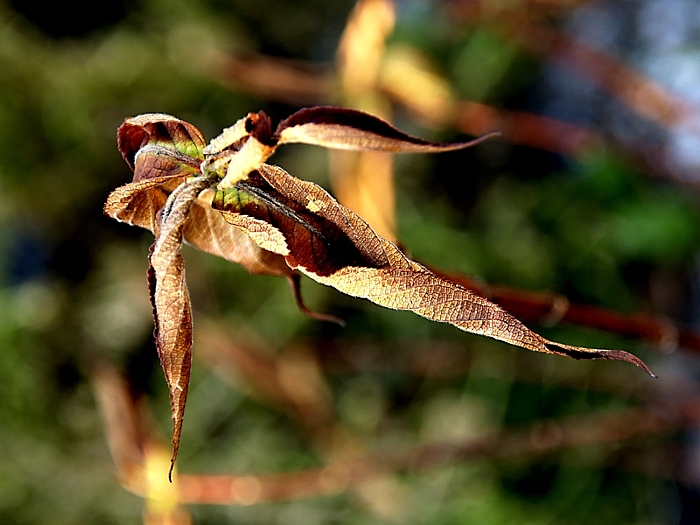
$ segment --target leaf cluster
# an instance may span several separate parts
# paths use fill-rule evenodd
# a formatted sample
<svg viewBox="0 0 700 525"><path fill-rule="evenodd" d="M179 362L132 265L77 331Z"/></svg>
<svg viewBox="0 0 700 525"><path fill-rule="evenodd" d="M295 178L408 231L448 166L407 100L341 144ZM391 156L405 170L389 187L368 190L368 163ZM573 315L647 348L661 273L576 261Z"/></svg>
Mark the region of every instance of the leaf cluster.
<svg viewBox="0 0 700 525"><path fill-rule="evenodd" d="M373 150L400 153L452 151L474 145L489 135L467 143L441 144L406 135L379 118L354 110L332 107L304 108L281 122L273 132L271 120L264 112L249 113L206 145L201 133L193 125L164 114L146 114L127 119L118 131L118 146L125 160L134 171L133 181L109 194L104 212L113 218L151 230L156 238L149 255L149 286L154 315L156 344L170 393L173 424L171 474L178 453L192 360L192 311L181 250L183 240L200 249L239 264L252 273L288 277L303 311L297 271L354 297L364 298L387 308L411 311L434 321L449 323L465 331L487 336L534 351L583 359L610 359L628 361L651 373L643 362L628 352L585 348L556 343L539 336L499 306L408 258L395 244L378 236L364 219L343 206L316 184L292 177L282 169L265 163L279 145L296 142L348 150Z"/></svg>

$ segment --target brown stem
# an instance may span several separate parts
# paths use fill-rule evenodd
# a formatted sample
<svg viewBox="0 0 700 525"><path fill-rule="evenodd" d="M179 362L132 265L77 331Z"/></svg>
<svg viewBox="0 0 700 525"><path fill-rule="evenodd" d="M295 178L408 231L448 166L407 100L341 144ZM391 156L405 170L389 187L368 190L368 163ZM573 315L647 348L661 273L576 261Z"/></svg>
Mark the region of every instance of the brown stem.
<svg viewBox="0 0 700 525"><path fill-rule="evenodd" d="M612 410L585 416L578 416L557 420L542 420L524 428L487 433L477 438L460 443L431 443L406 450L371 454L357 459L332 463L324 467L294 472L265 475L231 476L182 476L178 478L180 499L181 503L249 504L334 494L367 481L383 473L407 470L418 471L434 467L459 459L464 460L483 459L500 460L545 455L577 447L617 443L647 436L672 432L685 427L695 427L700 421L700 403L696 401L685 401L666 406Z"/></svg>
<svg viewBox="0 0 700 525"><path fill-rule="evenodd" d="M526 323L531 322L551 324L561 321L576 325L586 326L632 338L643 340L653 344L654 348L663 352L671 352L678 348L700 353L700 334L688 328L678 325L664 317L645 313L625 314L600 307L572 304L564 296L549 292L531 292L503 286L490 286L476 282L464 276L452 274L440 274L492 300Z"/></svg>

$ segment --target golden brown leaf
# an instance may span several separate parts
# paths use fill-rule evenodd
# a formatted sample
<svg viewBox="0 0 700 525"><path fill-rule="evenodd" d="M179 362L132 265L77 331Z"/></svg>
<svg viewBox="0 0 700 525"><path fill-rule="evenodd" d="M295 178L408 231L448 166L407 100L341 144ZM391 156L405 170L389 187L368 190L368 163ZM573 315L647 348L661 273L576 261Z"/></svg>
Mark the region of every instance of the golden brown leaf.
<svg viewBox="0 0 700 525"><path fill-rule="evenodd" d="M300 110L281 122L278 126L273 137L278 144L299 143L317 145L329 148L362 151L372 150L399 153L431 153L457 150L475 145L498 133L489 133L471 141L458 143L437 143L406 134L379 118L361 111L329 106L318 106Z"/></svg>
<svg viewBox="0 0 700 525"><path fill-rule="evenodd" d="M465 331L494 338L529 350L581 359L607 359L627 361L652 374L639 358L625 351L584 348L552 342L538 335L497 305L454 282L436 275L420 264L407 258L396 245L378 236L362 218L340 204L321 188L312 183L294 178L278 167L263 165L245 182L238 183L231 191L219 193L212 205L227 212L227 219L236 214L243 214L270 224L285 236L286 262L320 283L331 286L349 295L366 299L385 307L398 310L408 310L434 321L449 323Z"/></svg>
<svg viewBox="0 0 700 525"><path fill-rule="evenodd" d="M189 294L185 281L184 262L180 253L182 242L182 230L189 215L190 208L200 192L211 184L204 176L183 184L172 193L159 215L155 230L156 240L151 248L149 258L149 283L155 323L155 333L156 345L169 390L173 423L171 474L178 452L191 366L192 322L191 308Z"/></svg>
<svg viewBox="0 0 700 525"><path fill-rule="evenodd" d="M211 189L207 189L199 194L190 211L189 219L184 226L183 233L186 242L203 251L218 256L242 266L252 274L289 277L294 273L280 256L270 249L269 244L260 239L256 243L239 228L232 227L221 214L211 207L211 202L215 192Z"/></svg>
<svg viewBox="0 0 700 525"><path fill-rule="evenodd" d="M329 107L304 108L282 122L273 134L270 118L262 112L249 114L206 145L200 132L191 125L168 115L152 114L127 119L118 131L119 149L134 173L134 181L111 192L105 205L105 213L118 220L153 230L156 239L150 250L148 279L156 328L156 344L169 389L173 425L171 474L178 452L191 366L192 314L180 249L185 240L199 249L238 263L253 273L287 276L302 311L317 318L334 319L309 312L300 300L297 269L321 283L389 308L412 311L431 320L449 323L466 331L495 338L530 350L582 359L612 359L630 362L651 373L640 359L624 351L590 349L555 343L542 338L494 303L408 259L395 244L377 235L363 218L340 204L318 185L294 178L280 168L264 164L280 143L300 142L338 148L398 152L433 152L460 149L484 140L485 136L470 142L455 144L435 143L404 134L381 119L358 111Z"/></svg>
<svg viewBox="0 0 700 525"><path fill-rule="evenodd" d="M310 183L293 178L277 167L265 165L249 176L248 180L237 183L234 188L218 192L213 204L216 209L226 212L226 220L242 228L255 240L260 238L257 228L265 229L265 238L277 238L277 245L267 244L267 249L284 256L290 266L310 269L321 275L327 275L348 264L374 266L386 262L380 241L361 243L370 227L350 210L344 209L321 188ZM294 193L287 195L278 191L263 177L262 172L274 179L281 176L290 183L289 190Z"/></svg>
<svg viewBox="0 0 700 525"><path fill-rule="evenodd" d="M142 180L121 186L110 193L104 207L104 213L114 219L144 228L154 232L155 220L157 214L165 204L169 193L161 186L172 181L173 177L158 177Z"/></svg>

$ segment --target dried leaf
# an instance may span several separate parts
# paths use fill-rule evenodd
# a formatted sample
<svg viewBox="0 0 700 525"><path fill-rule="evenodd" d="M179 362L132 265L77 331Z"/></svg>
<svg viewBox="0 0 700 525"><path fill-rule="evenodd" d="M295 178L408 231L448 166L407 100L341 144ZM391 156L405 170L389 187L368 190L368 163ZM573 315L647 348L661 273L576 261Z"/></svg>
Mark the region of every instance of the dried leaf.
<svg viewBox="0 0 700 525"><path fill-rule="evenodd" d="M200 166L203 160L204 140L200 132L192 125L168 115L160 114L147 114L126 119L118 131L118 146L125 160L134 170L134 182L117 188L108 197L104 209L105 213L112 218L153 231L156 214L162 209L172 191L192 176L201 176ZM263 249L240 230L232 227L216 212L211 209L210 203L213 191L201 193L191 208L182 230L185 241L201 250L239 264L251 273L269 275L291 277L293 273L281 258Z"/></svg>
<svg viewBox="0 0 700 525"><path fill-rule="evenodd" d="M116 189L110 193L104 207L105 214L119 221L154 231L156 216L165 204L169 194L162 186L171 183L174 178L166 176L141 180L127 184Z"/></svg>
<svg viewBox="0 0 700 525"><path fill-rule="evenodd" d="M190 211L189 219L185 224L183 231L184 238L186 242L203 251L218 256L242 266L252 274L291 277L294 273L280 256L267 249L264 242L256 243L239 228L232 227L220 214L212 208L211 202L215 192L211 189L205 189L198 197Z"/></svg>
<svg viewBox="0 0 700 525"><path fill-rule="evenodd" d="M192 125L167 114L152 113L126 119L118 131L118 148L127 163L134 172L134 181L163 176L192 176L199 173L199 165L203 159L203 151L206 143L200 131Z"/></svg>
<svg viewBox="0 0 700 525"><path fill-rule="evenodd" d="M316 184L294 178L281 169L264 163L280 143L301 142L345 149L365 149L396 152L429 152L461 149L486 138L459 144L434 143L406 135L380 119L358 111L328 107L303 109L282 122L273 134L271 121L263 112L249 114L205 146L201 133L193 126L168 115L152 114L127 119L118 131L118 147L134 173L134 181L110 193L104 211L113 218L152 230L156 238L150 252L148 278L154 315L156 344L169 389L173 422L171 474L178 451L191 365L192 317L181 249L184 240L207 252L240 264L253 273L287 276L302 311L309 313L300 301L297 269L319 282L392 309L409 310L434 321L450 323L463 330L495 338L531 350L583 359L611 359L628 361L651 373L642 361L627 352L576 347L551 342L534 333L500 307L456 283L435 274L405 256L395 244L377 235L361 217L340 204Z"/></svg>
<svg viewBox="0 0 700 525"><path fill-rule="evenodd" d="M274 135L277 144L298 143L317 145L329 148L366 151L371 150L400 153L423 153L452 151L472 146L499 133L490 133L468 142L456 143L436 143L405 134L388 123L372 115L360 111L329 106L319 106L300 110L281 122Z"/></svg>
<svg viewBox="0 0 700 525"><path fill-rule="evenodd" d="M320 275L329 275L348 264L359 266L374 266L385 262L384 251L378 237L372 237L376 242L361 243L372 229L354 213L342 207L321 188L311 183L293 178L278 167L262 165L258 171L251 173L247 180L238 182L234 187L218 192L212 204L215 208L225 212L226 220L244 229L254 240L259 238L256 229L263 224L266 231L266 237L276 237L278 241L276 245L267 244L267 249L284 256L289 266L311 269ZM289 196L279 191L269 183L270 179L277 181L281 179L289 183Z"/></svg>
<svg viewBox="0 0 700 525"><path fill-rule="evenodd" d="M173 423L171 474L178 452L191 366L192 326L192 318L189 294L185 281L184 262L180 253L182 242L182 231L192 205L199 193L212 183L205 177L200 177L179 186L170 196L160 213L160 219L156 224L156 240L150 249L148 278L155 323L154 335L159 356L169 390Z"/></svg>
<svg viewBox="0 0 700 525"><path fill-rule="evenodd" d="M116 189L108 197L104 210L110 217L151 230L157 236L150 253L148 279L154 313L156 346L169 389L173 425L171 474L178 451L191 365L192 323L190 300L184 277L184 264L180 251L183 239L202 250L240 264L253 273L288 277L298 298L298 278L282 257L262 248L240 229L231 226L209 205L214 191L203 191L215 184L213 179L202 175L200 169L203 158L204 140L198 130L189 124L167 115L152 114L127 119L118 131L118 145L126 161L134 170L134 181Z"/></svg>
<svg viewBox="0 0 700 525"><path fill-rule="evenodd" d="M316 281L333 287L349 295L364 298L387 308L412 311L431 320L449 323L465 331L494 338L529 350L581 359L607 359L627 361L651 373L644 363L634 355L623 351L584 348L556 343L541 337L497 305L454 282L434 274L423 266L407 258L396 245L378 236L361 217L338 203L326 192L315 184L294 178L278 167L263 165L245 181L240 182L233 188L219 192L212 205L225 212L228 220L237 214L244 214L234 220L242 222L245 216L266 222L278 230L285 238L286 261L293 268L297 268Z"/></svg>

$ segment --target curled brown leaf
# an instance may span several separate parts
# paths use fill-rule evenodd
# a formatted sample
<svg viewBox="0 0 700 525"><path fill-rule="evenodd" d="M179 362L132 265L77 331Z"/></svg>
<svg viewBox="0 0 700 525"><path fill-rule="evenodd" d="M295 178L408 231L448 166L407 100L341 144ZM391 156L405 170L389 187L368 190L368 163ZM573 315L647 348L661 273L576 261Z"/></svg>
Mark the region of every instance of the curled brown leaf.
<svg viewBox="0 0 700 525"><path fill-rule="evenodd" d="M321 188L310 182L297 180L278 167L263 165L244 183L239 183L226 201L226 192L221 192L212 205L225 211L229 220L243 221L253 219L262 220L280 231L285 239L286 261L292 268L296 268L318 282L331 286L348 295L367 299L386 308L411 311L434 321L449 323L465 331L486 336L534 351L580 359L609 359L630 362L653 375L641 360L629 352L579 347L552 342L538 335L497 305L456 283L433 273L422 265L409 259L396 245L378 236L363 219L341 205Z"/></svg>
<svg viewBox="0 0 700 525"><path fill-rule="evenodd" d="M298 143L317 145L329 148L363 151L371 150L398 153L424 153L449 151L461 149L478 144L484 140L498 134L498 132L489 133L471 141L458 143L443 143L433 142L406 134L379 118L361 111L329 106L317 106L300 110L278 124L274 137L277 144Z"/></svg>
<svg viewBox="0 0 700 525"><path fill-rule="evenodd" d="M180 252L182 241L182 230L188 218L190 209L198 194L211 183L205 176L180 185L169 197L165 206L161 209L155 230L156 240L150 249L148 278L155 325L154 335L159 356L169 390L173 423L171 474L178 452L191 368L192 320L190 298L185 279L184 262Z"/></svg>
<svg viewBox="0 0 700 525"><path fill-rule="evenodd" d="M536 334L502 308L457 283L436 274L408 257L393 243L377 235L364 219L339 203L318 185L292 177L281 168L264 163L280 143L300 142L334 148L399 152L438 152L463 148L478 143L490 134L466 143L449 144L435 143L407 135L377 117L359 111L330 107L304 108L280 123L273 133L271 121L263 112L249 114L206 145L201 133L194 126L166 114L149 114L127 119L118 131L118 147L134 173L133 181L111 192L104 207L107 216L154 231L156 239L150 250L148 279L154 316L156 345L169 389L173 426L171 474L178 452L188 386L192 354L192 313L180 248L185 241L202 250L242 265L252 273L287 277L301 310L315 318L338 321L332 317L312 313L301 303L297 269L318 282L388 308L411 311L434 321L448 323L466 331L483 335L538 352L563 355L577 359L610 359L630 362L651 373L643 362L628 352L578 347L552 342Z"/></svg>

